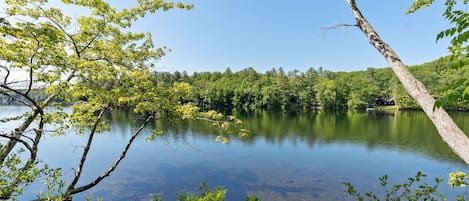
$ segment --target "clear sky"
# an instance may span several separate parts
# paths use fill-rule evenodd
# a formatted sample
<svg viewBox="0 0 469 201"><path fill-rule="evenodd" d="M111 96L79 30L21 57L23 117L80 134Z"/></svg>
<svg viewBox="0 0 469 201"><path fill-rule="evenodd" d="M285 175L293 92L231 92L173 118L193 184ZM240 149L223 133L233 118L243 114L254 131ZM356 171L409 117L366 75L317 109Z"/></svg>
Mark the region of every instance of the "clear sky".
<svg viewBox="0 0 469 201"><path fill-rule="evenodd" d="M147 16L134 24L134 31L151 32L157 46L165 45L173 50L156 64L159 71L186 71L190 73L204 71L223 71L229 66L234 72L251 66L259 72L281 67L286 71L295 70L306 71L309 67L322 68L334 71L343 71L364 70L369 67L387 67L386 63L382 56L370 45L365 37L357 27L346 27L329 30L321 29L321 27L329 27L339 24L354 24L355 21L345 0L187 0L182 1L196 5L191 11L176 9ZM409 15L405 14L406 9L411 5L413 0L357 0L358 6L383 39L393 47L407 65L418 64L436 59L447 54L448 39L435 42L436 34L450 25L441 15L444 9L443 2L438 1L431 7ZM119 8L132 6L136 1L121 0L110 2ZM73 15L83 14L78 11L71 11Z"/></svg>
<svg viewBox="0 0 469 201"><path fill-rule="evenodd" d="M165 45L173 50L156 64L160 71L223 71L229 66L234 72L251 66L260 73L273 68L282 67L287 71L295 69L303 71L310 67L316 68L321 67L334 71L364 70L369 67L387 67L386 62L370 44L357 27L350 27L326 30L320 28L346 23L352 25L355 21L345 0L290 0L286 1L272 0L187 0L183 2L192 3L196 6L191 11L177 10L156 13L136 23L135 30L152 32L156 45ZM359 7L383 39L393 47L407 65L423 63L447 54L448 39L435 43L436 34L450 25L442 16L443 3L438 1L431 7L406 16L405 11L411 4L413 0L357 0Z"/></svg>

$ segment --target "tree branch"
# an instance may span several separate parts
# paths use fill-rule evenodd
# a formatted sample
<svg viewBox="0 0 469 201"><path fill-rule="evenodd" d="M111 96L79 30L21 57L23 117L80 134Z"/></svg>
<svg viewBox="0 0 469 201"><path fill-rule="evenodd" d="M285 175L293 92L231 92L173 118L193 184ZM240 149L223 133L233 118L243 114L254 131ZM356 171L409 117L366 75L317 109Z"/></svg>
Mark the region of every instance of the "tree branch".
<svg viewBox="0 0 469 201"><path fill-rule="evenodd" d="M10 94L7 93L3 91L0 91L0 94L2 94L8 97L14 101L22 104L33 109L34 109L34 106L22 100L15 97ZM11 103L10 100L9 103Z"/></svg>
<svg viewBox="0 0 469 201"><path fill-rule="evenodd" d="M100 31L84 46L79 52L81 53L85 50L90 47L90 46L98 37L101 33L101 31Z"/></svg>
<svg viewBox="0 0 469 201"><path fill-rule="evenodd" d="M65 30L60 24L50 17L45 15L43 17L47 19L53 23L56 27L70 39L74 48L75 53L76 53L78 58L80 58L81 57L79 49L75 40L72 35L71 35L67 32ZM35 6L45 13L47 12L40 6L34 3L28 2L31 4Z"/></svg>
<svg viewBox="0 0 469 201"><path fill-rule="evenodd" d="M108 108L108 106L107 106L99 112L99 114L90 132L87 143L84 149L83 153L76 171L75 174L74 178L70 184L67 189L67 191L74 189L74 188L81 176L82 170L85 162L87 158L88 153L91 147L92 141L93 141L96 130L100 123L104 115Z"/></svg>
<svg viewBox="0 0 469 201"><path fill-rule="evenodd" d="M465 133L463 132L446 112L443 108L434 108L435 100L430 94L422 83L413 76L408 70L397 54L394 51L388 44L384 42L359 10L355 0L346 0L349 5L359 27L369 40L370 44L374 46L384 57L406 90L421 107L435 126L443 140L465 163L469 165L469 139Z"/></svg>
<svg viewBox="0 0 469 201"><path fill-rule="evenodd" d="M11 121L15 121L19 120L25 116L25 114L23 114L16 116L12 117L8 117L0 119L0 122L3 123Z"/></svg>
<svg viewBox="0 0 469 201"><path fill-rule="evenodd" d="M27 172L31 170L36 162L37 158L37 154L38 146L39 143L43 133L44 123L43 118L41 118L39 124L38 129L34 131L36 131L36 135L34 140L28 137L28 139L32 140L33 142L33 146L28 148L29 147L27 147L30 152L30 156L28 160L25 164L20 170L19 172ZM14 182L13 182L8 186L11 188L16 188L24 182L25 182L25 178L23 177L18 177L20 178L16 178ZM11 198L13 191L12 191L7 194L5 194L1 195L1 199L7 199ZM22 144L26 146L24 143Z"/></svg>
<svg viewBox="0 0 469 201"><path fill-rule="evenodd" d="M6 72L6 74L3 81L3 84L7 84L7 81L10 74L10 69L5 66L1 65L0 64L0 68L4 69Z"/></svg>
<svg viewBox="0 0 469 201"><path fill-rule="evenodd" d="M49 105L51 101L55 98L57 94L55 93L50 95L47 99L42 102L42 107L37 106L37 108L32 109L32 112L18 128L16 128L13 137L17 139L18 139L22 136L24 132L31 124L34 120L39 114L43 115L43 108ZM16 140L11 140L10 138L10 140L5 146L0 149L0 163L4 163L4 162L6 158L10 153L13 149L17 142ZM72 72L66 79L63 83L69 82L74 76L74 72ZM4 86L6 85L0 85L0 87Z"/></svg>
<svg viewBox="0 0 469 201"><path fill-rule="evenodd" d="M136 138L150 121L153 117L154 116L149 116L140 126L134 133L129 140L127 144L121 154L116 160L111 167L100 176L95 179L95 180L86 185L76 188L67 190L67 196L70 196L74 194L82 192L91 188L95 186L100 182L106 177L110 175L117 167L122 160L123 159L124 159L133 142Z"/></svg>
<svg viewBox="0 0 469 201"><path fill-rule="evenodd" d="M38 37L34 37L34 38L37 42L37 47L35 49L33 54L30 59L29 76L29 82L27 90L25 93L25 95L29 95L28 94L31 90L33 83L33 69L31 65L32 65L37 54L40 48L40 41L36 38Z"/></svg>
<svg viewBox="0 0 469 201"><path fill-rule="evenodd" d="M331 29L335 29L341 27L360 27L356 24L337 24L339 25L335 25L330 27L321 27L321 29L329 30Z"/></svg>
<svg viewBox="0 0 469 201"><path fill-rule="evenodd" d="M33 151L32 147L28 144L29 143L21 139L18 139L13 136L4 134L0 134L0 137L7 138L11 140L13 140L19 142L27 149L32 153Z"/></svg>
<svg viewBox="0 0 469 201"><path fill-rule="evenodd" d="M23 93L18 90L12 88L6 85L0 84L0 87L8 90L17 94L21 96L27 100L32 104L33 104L34 108L38 110L39 110L39 111L42 116L43 112L42 109L40 107L35 100L34 100L29 96L27 94Z"/></svg>

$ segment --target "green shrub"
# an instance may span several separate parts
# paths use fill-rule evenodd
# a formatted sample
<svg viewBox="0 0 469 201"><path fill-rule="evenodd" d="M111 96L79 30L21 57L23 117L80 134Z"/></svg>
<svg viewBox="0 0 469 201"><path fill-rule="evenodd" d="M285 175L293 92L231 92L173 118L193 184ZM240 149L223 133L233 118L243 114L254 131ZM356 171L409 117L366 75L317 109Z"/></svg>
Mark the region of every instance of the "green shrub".
<svg viewBox="0 0 469 201"><path fill-rule="evenodd" d="M427 183L425 179L426 175L418 171L415 176L407 178L407 181L401 184L395 184L390 187L388 181L389 177L385 175L379 178L380 185L384 193L369 192L363 193L358 192L350 182L342 182L347 187L346 192L360 201L366 200L377 201L382 201L421 200L427 201L448 200L442 193L438 192L439 184L444 180L440 178L435 178L432 184ZM450 174L448 183L452 188L459 187L465 187L469 182L469 176L462 172L455 172ZM466 193L457 197L457 201L462 201L466 200L467 190Z"/></svg>

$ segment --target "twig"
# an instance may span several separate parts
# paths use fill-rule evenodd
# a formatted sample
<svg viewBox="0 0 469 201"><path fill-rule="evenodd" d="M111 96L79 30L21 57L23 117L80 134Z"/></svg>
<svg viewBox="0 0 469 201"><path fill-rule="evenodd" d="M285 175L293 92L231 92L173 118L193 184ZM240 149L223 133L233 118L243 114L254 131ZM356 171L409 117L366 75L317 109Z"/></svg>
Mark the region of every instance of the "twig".
<svg viewBox="0 0 469 201"><path fill-rule="evenodd" d="M0 137L9 138L7 139L13 140L19 142L25 146L27 150L28 149L32 154L33 150L29 144L25 141L21 139L16 138L13 136L8 135L4 134L0 134Z"/></svg>
<svg viewBox="0 0 469 201"><path fill-rule="evenodd" d="M0 68L4 69L6 72L6 74L3 81L3 84L6 84L9 76L10 74L10 69L8 67L1 65L0 64Z"/></svg>
<svg viewBox="0 0 469 201"><path fill-rule="evenodd" d="M355 24L337 24L339 25L335 25L330 27L321 27L321 29L329 30L331 29L335 29L341 27L353 27L351 26L355 27L359 27L359 25Z"/></svg>
<svg viewBox="0 0 469 201"><path fill-rule="evenodd" d="M34 39L35 39L37 43L37 47L34 50L34 52L30 59L29 76L29 82L27 90L24 94L27 95L31 90L33 83L33 69L32 65L36 56L38 53L41 45L39 39L38 41L37 37L34 37ZM32 35L34 36L34 34Z"/></svg>
<svg viewBox="0 0 469 201"><path fill-rule="evenodd" d="M80 50L78 51L81 53L90 47L90 46L98 37L102 32L103 31L99 31L84 47Z"/></svg>
<svg viewBox="0 0 469 201"><path fill-rule="evenodd" d="M17 102L29 107L33 109L34 109L34 106L22 100L15 97L10 94L7 93L3 91L0 91L0 94L2 94L10 98L12 101L9 101L9 104L13 101Z"/></svg>

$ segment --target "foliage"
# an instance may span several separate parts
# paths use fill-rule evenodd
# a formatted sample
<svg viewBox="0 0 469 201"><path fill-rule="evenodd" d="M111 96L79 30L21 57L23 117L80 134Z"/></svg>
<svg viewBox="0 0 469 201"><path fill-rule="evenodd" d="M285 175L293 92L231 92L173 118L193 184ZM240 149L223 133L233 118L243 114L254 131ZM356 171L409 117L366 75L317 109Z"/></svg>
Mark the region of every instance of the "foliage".
<svg viewBox="0 0 469 201"><path fill-rule="evenodd" d="M291 112L308 111L320 107L331 110L347 108L360 108L373 107L375 98L393 97L400 108L409 109L419 109L419 107L388 68L381 69L369 68L363 71L347 72L334 72L326 71L321 68L316 70L312 68L303 73L296 70L285 73L282 68L269 70L265 73L258 73L253 69L249 68L234 73L228 69L224 72L201 72L190 75L185 72L177 72L173 73L159 72L153 74L153 78L159 82L168 85L181 82L188 83L192 86L193 90L191 94L183 98L184 101L194 102L199 108L206 110L229 111L234 110L265 110ZM452 86L451 83L469 77L469 66L457 70L446 68L452 63L443 59L431 62L409 67L410 71L425 84L427 88L434 97L443 100L448 94L460 92L465 89L461 87L447 90L445 86ZM461 110L469 110L469 99L460 99L456 96L457 101L447 102L443 105L446 109Z"/></svg>
<svg viewBox="0 0 469 201"><path fill-rule="evenodd" d="M61 181L62 174L60 169L58 169L58 170L47 176L45 181L47 188L47 192L45 193L41 192L43 191L38 192L37 196L39 200L52 201L59 201L66 200L65 194L66 190L65 188L66 186L66 182L62 180Z"/></svg>
<svg viewBox="0 0 469 201"><path fill-rule="evenodd" d="M382 200L430 200L448 200L445 196L438 191L439 185L443 180L439 178L434 178L434 184L429 184L425 182L426 175L418 171L415 176L407 178L407 181L401 184L394 184L391 188L388 184L389 177L385 175L379 178L381 188L385 192L379 194L375 192L366 192L364 196L356 190L354 186L349 182L342 182L347 187L346 192L358 200L373 200L377 201ZM454 172L449 175L448 183L452 188L461 187L466 187L469 181L469 176L463 172ZM469 190L466 190L466 193L457 196L456 200L463 201L467 199L467 194Z"/></svg>
<svg viewBox="0 0 469 201"><path fill-rule="evenodd" d="M407 181L401 184L395 184L390 187L388 181L389 177L385 175L379 178L381 188L385 192L382 194L378 194L374 192L367 192L363 195L357 191L353 185L349 182L342 182L347 188L346 192L350 195L361 201L366 199L369 200L373 200L377 201L382 200L423 200L446 200L446 198L440 193L438 191L439 184L443 181L439 178L434 178L434 184L430 184L426 183L425 179L426 175L420 172L417 172L416 176L407 178Z"/></svg>
<svg viewBox="0 0 469 201"><path fill-rule="evenodd" d="M4 197L7 195L11 195L16 196L22 194L24 189L28 186L28 184L38 179L39 178L47 176L56 171L51 169L46 165L43 167L36 166L36 164L30 164L29 167L22 167L24 162L21 160L20 156L25 150L18 150L17 152L10 155L3 164L0 164L0 197ZM13 183L18 183L18 185L10 185Z"/></svg>
<svg viewBox="0 0 469 201"><path fill-rule="evenodd" d="M448 68L459 69L469 66L469 42L468 44L469 36L469 14L467 11L468 0L446 0L445 3L446 8L443 15L450 23L452 27L441 31L436 37L436 41L445 38L450 38L451 41L448 49L451 54L451 56L445 58L443 61L449 63ZM438 107L444 106L449 103L456 103L462 100L469 100L469 81L465 76L452 82L443 90L448 91L441 99L436 102L435 106ZM415 0L412 5L407 11L407 13L412 13L418 10L429 6L434 3L434 0Z"/></svg>
<svg viewBox="0 0 469 201"><path fill-rule="evenodd" d="M311 68L304 72L300 72L296 70L285 73L281 68L268 71L264 73L258 73L253 69L249 68L234 73L228 69L224 72L201 72L190 75L185 72L177 72L172 73L164 72L142 72L135 74L138 76L121 77L120 85L136 86L140 87L120 92L116 90L116 94L130 93L134 96L122 96L118 101L120 105L134 107L130 104L139 102L139 111L151 104L145 94L150 95L161 93L166 90L166 94L174 93L172 102L166 107L165 111L170 111L171 105L180 104L178 111L184 111L184 118L196 118L192 114L199 109L206 111L213 110L225 113L234 110L264 110L290 112L309 111L319 107L332 110L347 108L354 108L358 109L375 106L374 98L390 97L394 99L399 107L403 109L419 109L418 105L408 94L389 68L380 69L370 68L363 71L345 72L333 72ZM450 68L451 62L445 57L435 61L408 67L411 72L426 85L426 87L435 98L441 100L437 103L449 110L469 110L469 95L459 98L464 90L464 83L469 75L469 65L456 69ZM79 100L89 96L82 92L76 92L74 98ZM141 85L154 85L160 87L148 91ZM147 83L138 81L137 77L152 80ZM34 97L44 99L40 92L35 92ZM92 83L82 83L84 88ZM170 117L171 113L166 112L165 116ZM153 96L155 102L159 97Z"/></svg>
<svg viewBox="0 0 469 201"><path fill-rule="evenodd" d="M452 187L464 187L468 184L469 180L469 175L466 174L466 173L458 171L459 172L455 172L451 173L450 172L448 184Z"/></svg>
<svg viewBox="0 0 469 201"><path fill-rule="evenodd" d="M201 184L200 189L202 191L201 195L196 195L189 192L185 194L181 195L179 195L178 201L224 201L225 199L226 194L227 190L221 187L217 187L213 190L209 189L207 184L205 182Z"/></svg>
<svg viewBox="0 0 469 201"><path fill-rule="evenodd" d="M214 189L210 190L208 186L204 181L200 186L199 188L201 192L200 195L194 194L190 192L184 193L186 194L180 194L178 197L177 201L224 201L227 191L225 188L218 186ZM248 196L247 198L246 196L246 201L260 201L260 199L254 196ZM157 195L154 197L154 201L162 201L164 200Z"/></svg>

